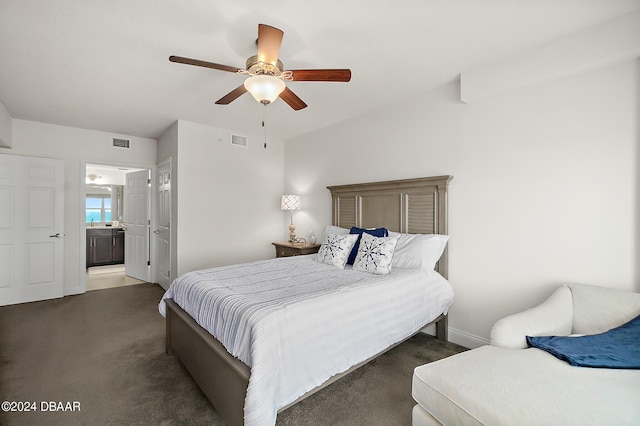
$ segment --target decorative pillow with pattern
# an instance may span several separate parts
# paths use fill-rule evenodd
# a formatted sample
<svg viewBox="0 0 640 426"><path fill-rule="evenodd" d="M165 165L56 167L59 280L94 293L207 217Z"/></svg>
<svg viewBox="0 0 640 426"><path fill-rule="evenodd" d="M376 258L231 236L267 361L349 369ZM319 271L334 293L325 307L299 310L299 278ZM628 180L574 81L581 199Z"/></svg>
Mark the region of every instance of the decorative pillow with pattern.
<svg viewBox="0 0 640 426"><path fill-rule="evenodd" d="M393 255L399 236L385 237L376 237L363 232L360 244L353 266L354 270L383 275L390 274Z"/></svg>
<svg viewBox="0 0 640 426"><path fill-rule="evenodd" d="M351 234L357 234L358 238L352 249L347 261L347 265L353 265L356 257L360 242L361 236L364 233L378 237L385 237L389 236L388 230L385 228L364 228L352 227L349 232Z"/></svg>
<svg viewBox="0 0 640 426"><path fill-rule="evenodd" d="M338 235L333 233L328 233L316 256L316 260L320 262L335 266L339 268L344 269L346 263L350 252L359 235L349 234Z"/></svg>

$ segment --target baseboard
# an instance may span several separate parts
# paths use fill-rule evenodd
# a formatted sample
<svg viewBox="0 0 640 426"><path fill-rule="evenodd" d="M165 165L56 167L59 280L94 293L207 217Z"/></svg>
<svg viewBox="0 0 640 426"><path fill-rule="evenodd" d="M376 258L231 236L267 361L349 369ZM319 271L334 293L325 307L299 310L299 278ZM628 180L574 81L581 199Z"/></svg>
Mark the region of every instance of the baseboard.
<svg viewBox="0 0 640 426"><path fill-rule="evenodd" d="M449 327L448 332L449 341L464 347L471 349L477 348L481 346L489 345L490 341L486 339L458 330Z"/></svg>
<svg viewBox="0 0 640 426"><path fill-rule="evenodd" d="M489 344L489 340L481 338L477 336L458 330L452 328L448 328L448 341L457 344L466 348L472 349ZM423 328L421 332L434 336L435 336L435 325L434 325Z"/></svg>

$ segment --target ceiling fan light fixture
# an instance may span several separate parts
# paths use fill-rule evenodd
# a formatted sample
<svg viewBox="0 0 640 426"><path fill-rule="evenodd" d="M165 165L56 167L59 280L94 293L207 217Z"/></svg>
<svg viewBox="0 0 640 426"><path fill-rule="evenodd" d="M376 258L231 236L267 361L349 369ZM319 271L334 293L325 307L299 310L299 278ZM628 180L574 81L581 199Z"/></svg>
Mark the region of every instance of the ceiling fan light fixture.
<svg viewBox="0 0 640 426"><path fill-rule="evenodd" d="M247 90L254 98L258 102L266 104L271 103L276 100L286 87L285 82L278 78L273 76L261 74L249 77L244 81L244 85Z"/></svg>
<svg viewBox="0 0 640 426"><path fill-rule="evenodd" d="M266 105L273 102L279 97L295 111L306 108L307 104L301 99L286 85L286 81L315 82L350 82L352 72L348 69L319 69L285 70L282 61L278 58L284 33L282 30L265 24L258 24L257 53L246 60L246 69L211 62L171 55L169 61L224 71L248 77L245 82L216 101L215 105L227 105L248 92L260 103Z"/></svg>

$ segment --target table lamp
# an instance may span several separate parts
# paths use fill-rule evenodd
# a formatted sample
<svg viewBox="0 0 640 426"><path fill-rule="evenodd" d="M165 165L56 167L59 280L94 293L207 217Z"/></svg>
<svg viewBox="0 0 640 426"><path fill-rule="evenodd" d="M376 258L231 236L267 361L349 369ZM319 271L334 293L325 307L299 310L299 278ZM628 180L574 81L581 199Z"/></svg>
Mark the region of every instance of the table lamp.
<svg viewBox="0 0 640 426"><path fill-rule="evenodd" d="M281 209L290 211L291 222L289 227L290 235L289 241L292 245L296 245L303 246L305 241L296 239L295 231L295 227L293 221L293 211L301 209L301 203L299 195L288 194L282 196L281 205Z"/></svg>

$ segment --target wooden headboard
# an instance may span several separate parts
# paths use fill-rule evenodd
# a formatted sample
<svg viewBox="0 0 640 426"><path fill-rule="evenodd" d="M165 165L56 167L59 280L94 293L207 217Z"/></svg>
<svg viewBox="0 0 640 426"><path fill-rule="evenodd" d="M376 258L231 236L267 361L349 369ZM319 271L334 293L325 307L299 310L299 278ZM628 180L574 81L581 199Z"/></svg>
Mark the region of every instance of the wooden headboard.
<svg viewBox="0 0 640 426"><path fill-rule="evenodd" d="M391 231L406 233L437 234L448 234L448 216L447 197L448 185L453 176L440 176L356 184L329 186L332 198L332 224L344 228L358 227L363 228L384 227ZM447 278L448 270L448 254L446 249L436 268L440 274Z"/></svg>

